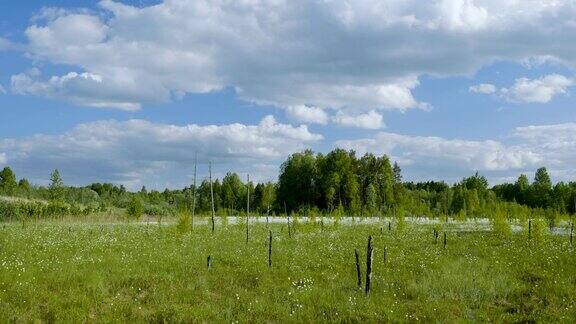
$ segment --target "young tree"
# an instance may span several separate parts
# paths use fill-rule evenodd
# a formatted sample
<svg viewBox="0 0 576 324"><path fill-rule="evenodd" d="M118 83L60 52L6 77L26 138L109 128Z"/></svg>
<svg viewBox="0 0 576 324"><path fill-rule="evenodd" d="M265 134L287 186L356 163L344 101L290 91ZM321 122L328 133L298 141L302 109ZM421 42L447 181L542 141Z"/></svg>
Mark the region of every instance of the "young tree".
<svg viewBox="0 0 576 324"><path fill-rule="evenodd" d="M369 214L369 216L374 216L374 215L378 210L378 198L375 186L371 183L367 186L366 193L366 205L367 211Z"/></svg>
<svg viewBox="0 0 576 324"><path fill-rule="evenodd" d="M402 180L401 169L397 162L394 162L393 168L394 180L396 183L400 183Z"/></svg>
<svg viewBox="0 0 576 324"><path fill-rule="evenodd" d="M53 200L59 200L63 199L64 193L64 185L61 177L59 172L56 168L52 173L50 179L51 179L51 183L49 187L50 199Z"/></svg>
<svg viewBox="0 0 576 324"><path fill-rule="evenodd" d="M144 209L141 199L136 195L133 195L125 211L127 218L134 219L138 219L142 216Z"/></svg>
<svg viewBox="0 0 576 324"><path fill-rule="evenodd" d="M28 180L24 178L22 178L18 183L18 188L19 192L27 196L30 194L31 186Z"/></svg>
<svg viewBox="0 0 576 324"><path fill-rule="evenodd" d="M14 173L11 169L10 167L6 166L0 172L0 190L4 193L8 195L13 195L17 186L16 179L16 177Z"/></svg>

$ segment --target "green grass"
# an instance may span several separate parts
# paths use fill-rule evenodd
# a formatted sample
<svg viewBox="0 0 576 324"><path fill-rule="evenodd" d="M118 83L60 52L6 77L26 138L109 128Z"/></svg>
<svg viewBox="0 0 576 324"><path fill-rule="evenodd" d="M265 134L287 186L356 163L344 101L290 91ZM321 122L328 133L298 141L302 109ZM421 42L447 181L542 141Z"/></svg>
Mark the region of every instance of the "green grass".
<svg viewBox="0 0 576 324"><path fill-rule="evenodd" d="M264 224L251 227L251 241L246 245L244 227L240 225L220 227L212 235L207 226L200 226L194 233L179 234L175 227L160 226L45 223L11 224L0 228L0 322L19 321L97 322L128 321L287 322L343 321L347 322L480 321L510 322L532 320L548 322L576 322L576 252L571 249L566 237L555 236L539 241L527 241L525 234L515 234L506 238L485 232L448 234L448 247L443 249L441 232L438 244L434 244L431 226L409 227L401 233L366 225L312 227L300 225L292 239L288 238L286 225L273 225L273 267L268 269L267 252L268 232ZM354 248L360 249L364 272L367 237L372 234L375 247L372 288L369 297L356 287ZM211 271L205 266L208 254L214 258ZM388 260L382 259L385 246Z"/></svg>

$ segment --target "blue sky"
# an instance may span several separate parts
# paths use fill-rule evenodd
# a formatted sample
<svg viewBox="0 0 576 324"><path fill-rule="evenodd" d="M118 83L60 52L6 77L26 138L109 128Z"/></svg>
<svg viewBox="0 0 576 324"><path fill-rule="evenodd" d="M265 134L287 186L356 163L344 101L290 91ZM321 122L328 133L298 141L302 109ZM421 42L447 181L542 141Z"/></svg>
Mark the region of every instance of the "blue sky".
<svg viewBox="0 0 576 324"><path fill-rule="evenodd" d="M576 5L571 1L547 1L437 0L423 4L415 0L313 2L309 1L104 1L0 2L0 165L10 165L18 175L45 184L52 169L60 168L66 182L77 185L106 180L136 189L143 185L154 188L181 187L190 184L194 157L198 153L202 178L207 172L206 162L213 161L218 177L229 170L250 174L259 181L276 180L279 166L289 154L308 148L324 152L336 147L387 155L401 164L406 180L442 179L452 183L478 170L494 184L515 179L521 172L531 175L538 166L547 166L556 181L576 180L576 129L573 90L576 59Z"/></svg>

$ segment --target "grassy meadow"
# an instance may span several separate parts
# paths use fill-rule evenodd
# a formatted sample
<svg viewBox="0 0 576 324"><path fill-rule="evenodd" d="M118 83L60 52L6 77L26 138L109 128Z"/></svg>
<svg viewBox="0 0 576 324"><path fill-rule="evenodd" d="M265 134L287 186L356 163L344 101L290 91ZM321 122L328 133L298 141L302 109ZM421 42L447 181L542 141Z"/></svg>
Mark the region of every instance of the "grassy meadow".
<svg viewBox="0 0 576 324"><path fill-rule="evenodd" d="M576 320L576 256L566 236L551 236L528 239L524 232L503 236L488 232L453 232L448 226L437 228L440 235L436 244L431 226L420 225L392 226L390 232L386 224L329 225L294 223L291 238L285 224L251 225L247 244L245 224L218 226L212 235L209 226L197 226L193 232L173 226L55 222L9 223L0 227L0 321L89 322L133 321L138 322L296 322L341 321L349 322L478 321L515 322L519 321L572 322ZM354 250L359 249L363 284L365 280L367 237L373 235L374 254L371 292L367 295L357 285ZM268 266L269 229L272 233L272 268ZM442 244L445 230L447 234L447 245ZM211 256L211 268L207 267L207 256Z"/></svg>

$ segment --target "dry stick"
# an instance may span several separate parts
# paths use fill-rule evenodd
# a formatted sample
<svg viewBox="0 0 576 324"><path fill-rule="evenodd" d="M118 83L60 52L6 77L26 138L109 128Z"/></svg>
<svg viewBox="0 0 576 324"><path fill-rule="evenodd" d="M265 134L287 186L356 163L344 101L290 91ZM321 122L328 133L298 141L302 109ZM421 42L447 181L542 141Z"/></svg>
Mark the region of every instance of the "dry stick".
<svg viewBox="0 0 576 324"><path fill-rule="evenodd" d="M272 232L270 229L269 233L269 237L268 254L268 266L271 267L272 267Z"/></svg>
<svg viewBox="0 0 576 324"><path fill-rule="evenodd" d="M372 259L373 253L372 240L372 236L369 236L368 241L367 249L366 270L366 274L365 293L369 295L370 289L371 280L372 272Z"/></svg>
<svg viewBox="0 0 576 324"><path fill-rule="evenodd" d="M209 174L210 184L211 204L211 208L212 210L211 217L212 233L214 233L215 229L215 216L214 197L213 191L212 176L212 162L210 162L209 165Z"/></svg>
<svg viewBox="0 0 576 324"><path fill-rule="evenodd" d="M250 182L249 173L247 176L247 203L246 222L246 243L248 243L249 239L249 218L250 200Z"/></svg>
<svg viewBox="0 0 576 324"><path fill-rule="evenodd" d="M290 239L291 237L291 233L290 218L289 214L287 212L286 202L284 200L284 207L286 216L287 214L287 220L288 232Z"/></svg>
<svg viewBox="0 0 576 324"><path fill-rule="evenodd" d="M356 265L357 279L357 283L358 289L361 289L362 287L362 282L360 264L359 253L357 249L355 249L355 257Z"/></svg>
<svg viewBox="0 0 576 324"><path fill-rule="evenodd" d="M194 171L193 190L193 201L191 219L191 226L192 232L194 229L195 208L196 206L196 191L197 171L197 153L196 151L195 156Z"/></svg>
<svg viewBox="0 0 576 324"><path fill-rule="evenodd" d="M386 247L383 247L383 258L385 264L387 260L386 253Z"/></svg>
<svg viewBox="0 0 576 324"><path fill-rule="evenodd" d="M570 237L570 244L572 247L573 241L573 237L574 227L574 223L572 220L571 224Z"/></svg>

